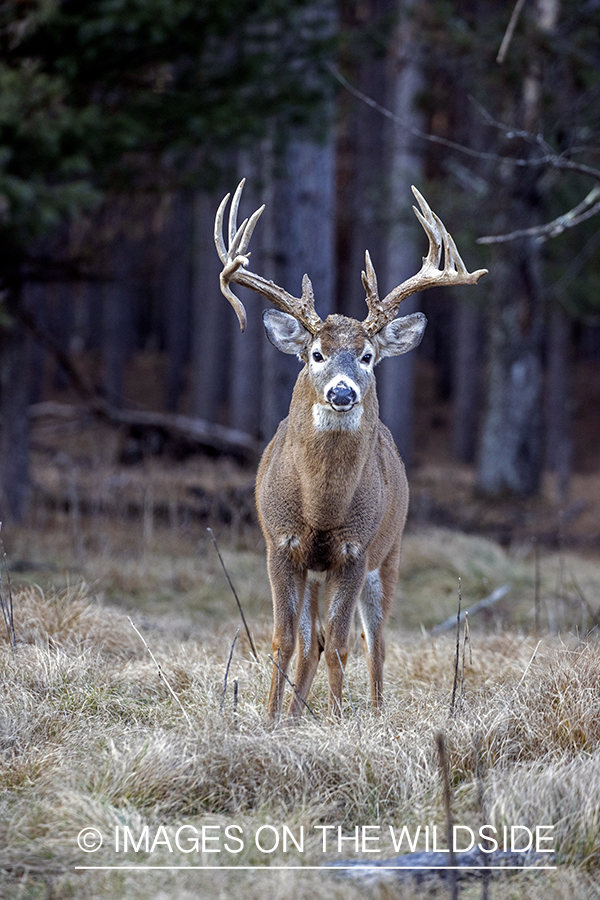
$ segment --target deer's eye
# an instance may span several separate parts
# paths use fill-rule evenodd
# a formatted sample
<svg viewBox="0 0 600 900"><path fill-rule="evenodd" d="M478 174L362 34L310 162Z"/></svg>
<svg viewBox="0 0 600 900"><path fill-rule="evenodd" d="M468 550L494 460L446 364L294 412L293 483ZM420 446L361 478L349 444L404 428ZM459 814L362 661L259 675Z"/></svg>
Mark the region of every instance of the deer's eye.
<svg viewBox="0 0 600 900"><path fill-rule="evenodd" d="M315 362L319 362L323 361L324 357L319 351L315 351L312 353L312 357Z"/></svg>
<svg viewBox="0 0 600 900"><path fill-rule="evenodd" d="M372 354L370 353L365 353L361 359L360 362L366 364L371 363L370 362L372 358Z"/></svg>

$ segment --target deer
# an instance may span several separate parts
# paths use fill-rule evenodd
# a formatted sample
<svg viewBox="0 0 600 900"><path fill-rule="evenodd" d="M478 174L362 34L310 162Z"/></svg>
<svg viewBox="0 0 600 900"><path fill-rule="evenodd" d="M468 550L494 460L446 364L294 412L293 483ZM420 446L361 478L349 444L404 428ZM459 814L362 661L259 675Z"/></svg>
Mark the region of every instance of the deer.
<svg viewBox="0 0 600 900"><path fill-rule="evenodd" d="M427 321L420 311L396 319L401 302L418 291L435 286L476 284L487 269L468 272L447 229L414 186L413 192L420 208L412 207L430 242L420 271L380 299L375 271L367 249L362 277L368 313L363 321L332 313L323 322L315 310L314 291L308 275L303 276L301 297L294 297L278 285L249 270L249 242L265 206L260 207L238 227L237 218L245 178L236 189L230 206L227 247L223 235L223 222L230 195L225 195L216 213L214 239L221 262L220 289L234 309L242 332L247 322L245 308L229 285L236 284L261 294L276 307L262 312L267 339L281 352L296 355L303 364L293 389L289 410L263 454L258 467L255 492L258 517L264 537L273 608L272 671L266 721L279 721L289 663L296 648L297 660L288 717L293 722L301 716L322 652L326 661L328 677L328 715L334 720L341 718L343 678L349 651L349 638L355 609L360 617L367 662L372 706L376 712L383 706L384 628L392 607L399 575L401 544L408 510L409 488L404 465L388 427L380 422L374 368L383 358L403 354L419 346ZM324 582L324 620L319 611L320 583Z"/></svg>

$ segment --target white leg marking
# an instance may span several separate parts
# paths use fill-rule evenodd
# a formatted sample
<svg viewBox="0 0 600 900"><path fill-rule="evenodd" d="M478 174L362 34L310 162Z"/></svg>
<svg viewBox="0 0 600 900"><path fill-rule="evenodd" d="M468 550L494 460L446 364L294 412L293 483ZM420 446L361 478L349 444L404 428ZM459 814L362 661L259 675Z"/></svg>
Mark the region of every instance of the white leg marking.
<svg viewBox="0 0 600 900"><path fill-rule="evenodd" d="M332 595L329 605L328 612L328 617L330 623L336 618L341 603L340 594L337 592Z"/></svg>
<svg viewBox="0 0 600 900"><path fill-rule="evenodd" d="M347 542L342 545L342 554L344 558L348 561L354 561L358 559L360 555L361 551L360 545L355 542Z"/></svg>
<svg viewBox="0 0 600 900"><path fill-rule="evenodd" d="M327 577L327 571L317 571L309 569L307 571L307 581L315 581L321 584L325 582Z"/></svg>
<svg viewBox="0 0 600 900"><path fill-rule="evenodd" d="M311 592L308 583L305 590L304 598L299 620L299 631L303 640L304 648L303 654L305 658L309 655L312 635L312 623L310 606Z"/></svg>
<svg viewBox="0 0 600 900"><path fill-rule="evenodd" d="M279 540L279 544L280 548L285 550L292 551L296 549L300 546L301 541L299 536L295 535L283 535Z"/></svg>
<svg viewBox="0 0 600 900"><path fill-rule="evenodd" d="M372 653L374 638L377 629L381 622L383 617L382 608L382 586L378 568L367 574L362 592L359 601L358 606L367 644L368 652Z"/></svg>

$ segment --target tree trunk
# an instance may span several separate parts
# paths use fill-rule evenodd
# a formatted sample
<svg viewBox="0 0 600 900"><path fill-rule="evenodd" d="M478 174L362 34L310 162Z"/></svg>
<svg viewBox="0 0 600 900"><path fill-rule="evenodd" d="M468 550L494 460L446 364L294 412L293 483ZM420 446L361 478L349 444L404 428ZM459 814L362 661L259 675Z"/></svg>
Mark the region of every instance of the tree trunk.
<svg viewBox="0 0 600 900"><path fill-rule="evenodd" d="M230 328L238 327L235 315L220 290L219 279L221 264L215 248L213 236L215 215L222 195L220 191L214 194L199 192L195 195L193 213L192 293L192 414L209 422L223 422L222 410L223 400L227 393L228 367L227 363Z"/></svg>
<svg viewBox="0 0 600 900"><path fill-rule="evenodd" d="M27 410L29 397L27 371L29 342L25 331L14 322L6 326L0 326L0 521L22 522L26 515L29 496L29 428ZM5 303L5 308L9 315L15 312L20 298L16 292Z"/></svg>
<svg viewBox="0 0 600 900"><path fill-rule="evenodd" d="M421 159L404 124L420 126L420 117L416 108L416 98L423 87L414 24L411 14L412 0L373 0L360 8L349 6L342 10L348 28L383 28L384 19L397 13L399 20L387 57L373 55L363 59L350 76L364 94L395 112L403 124L385 121L380 112L355 98L340 138L338 196L341 216L338 237L339 269L338 311L362 321L366 315L365 294L359 274L365 265L365 250L369 250L382 294L419 270L420 254L415 241L423 239L420 227L412 215L410 185L422 181ZM388 426L406 463L410 464L413 440L412 428L415 353L386 359L376 371L381 418ZM419 298L411 297L403 304L401 314L405 315L418 309Z"/></svg>
<svg viewBox="0 0 600 900"><path fill-rule="evenodd" d="M452 441L452 451L455 458L461 462L471 464L475 461L479 420L479 412L482 394L480 376L482 332L482 314L475 304L465 299L459 299L455 306L452 392L453 396Z"/></svg>
<svg viewBox="0 0 600 900"><path fill-rule="evenodd" d="M561 309L555 305L552 310L549 318L548 341L547 351L548 357L546 393L546 459L547 467L556 474L556 484L559 497L563 500L568 493L572 462L572 447L570 410L571 396L570 333L570 321Z"/></svg>
<svg viewBox="0 0 600 900"><path fill-rule="evenodd" d="M291 141L284 152L268 198L264 235L266 253L264 257L264 274L296 296L301 295L303 274L308 274L313 284L316 310L323 320L332 312L335 280L335 244L334 227L335 205L334 189L335 179L335 159L332 129L322 145L304 138ZM291 395L300 367L296 357L284 355L264 339L263 344L263 403L262 426L264 439L270 440L282 418L287 416Z"/></svg>
<svg viewBox="0 0 600 900"><path fill-rule="evenodd" d="M248 312L246 329L242 334L235 316L229 315L232 331L229 397L229 426L257 438L261 437L262 394L263 370L262 361L265 338L260 311L262 302L257 293L236 286L235 292ZM239 162L239 173L247 179L243 197L243 207L239 217L240 221L259 207L265 200L257 186L260 162L243 153ZM251 254L253 271L264 272L262 255L264 222L262 217L252 239Z"/></svg>
<svg viewBox="0 0 600 900"><path fill-rule="evenodd" d="M350 107L338 140L338 206L339 210L338 231L338 312L362 320L366 316L365 293L359 275L365 264L365 250L369 250L376 271L382 276L384 263L385 207L386 181L383 175L384 171L385 126L381 113L356 98L346 100ZM381 104L386 104L386 59L372 55L361 59L359 64L350 73L352 79L361 91ZM392 0L371 0L359 9L353 4L341 4L342 21L348 29L376 27L382 16L389 13L393 6Z"/></svg>
<svg viewBox="0 0 600 900"><path fill-rule="evenodd" d="M189 357L190 343L189 339L191 307L190 299L191 265L190 239L192 226L191 201L187 195L177 194L173 199L167 237L168 257L163 284L163 297L164 327L166 339L165 402L166 409L171 412L176 411L185 385L185 367Z"/></svg>
<svg viewBox="0 0 600 900"><path fill-rule="evenodd" d="M387 62L387 104L404 124L389 123L386 135L387 146L385 155L389 186L386 192L386 205L388 212L388 225L383 247L383 263L382 274L385 278L386 292L419 270L421 263L421 245L425 243L421 228L413 214L411 184L421 184L423 175L422 156L406 126L422 128L421 117L416 107L417 98L423 87L416 30L410 14L413 3L409 0L400 0L398 7L400 20ZM378 391L382 421L389 427L405 464L411 466L414 439L413 427L415 351L401 356L385 360L378 370ZM406 315L419 309L420 298L416 294L403 303L399 315Z"/></svg>
<svg viewBox="0 0 600 900"><path fill-rule="evenodd" d="M127 359L130 303L128 286L122 271L116 270L113 274L113 280L106 284L103 296L103 351L104 373L104 390L108 402L119 408L123 405L125 368Z"/></svg>
<svg viewBox="0 0 600 900"><path fill-rule="evenodd" d="M539 491L543 464L542 441L542 375L541 352L543 320L542 260L540 246L532 238L509 244L496 244L490 266L493 277L489 330L487 407L478 462L478 487L485 493L497 495L507 492L530 497ZM500 169L497 181L497 198L504 201L496 218L499 232L538 223L542 209L538 186L539 176L530 171ZM542 99L542 58L533 52L523 84L518 125L533 133L538 133ZM555 27L558 16L558 0L536 0L534 28L540 32L548 32ZM524 144L523 154L531 153L531 148Z"/></svg>
<svg viewBox="0 0 600 900"><path fill-rule="evenodd" d="M539 250L531 241L525 241L518 246L498 245L490 269L494 274L490 306L488 376L488 404L483 429L478 468L478 485L483 492L493 495L509 492L521 496L531 496L539 491L542 468L541 411L542 372L540 343L542 320L542 304Z"/></svg>
<svg viewBox="0 0 600 900"><path fill-rule="evenodd" d="M49 310L49 331L65 353L70 353L73 328L73 319L72 286L69 282L53 282L46 285ZM57 363L52 376L53 387L60 391L65 390L69 383L68 377L61 365Z"/></svg>
<svg viewBox="0 0 600 900"><path fill-rule="evenodd" d="M46 350L42 343L30 338L29 344L27 368L28 376L28 402L32 404L40 402L43 394L45 364L46 360ZM46 283L28 281L23 284L23 305L32 315L42 328L47 328L48 321L47 302L47 287Z"/></svg>

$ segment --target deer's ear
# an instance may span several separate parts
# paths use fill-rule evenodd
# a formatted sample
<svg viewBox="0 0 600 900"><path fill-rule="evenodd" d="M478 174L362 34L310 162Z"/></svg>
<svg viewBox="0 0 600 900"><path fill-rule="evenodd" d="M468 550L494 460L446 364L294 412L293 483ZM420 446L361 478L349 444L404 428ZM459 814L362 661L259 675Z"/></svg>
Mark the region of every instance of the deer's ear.
<svg viewBox="0 0 600 900"><path fill-rule="evenodd" d="M380 358L401 355L418 346L421 341L428 320L423 313L418 312L393 320L372 338L377 347Z"/></svg>
<svg viewBox="0 0 600 900"><path fill-rule="evenodd" d="M311 333L299 322L293 316L278 310L264 310L263 315L263 321L267 337L276 348L285 353L299 355L305 351L312 337Z"/></svg>

